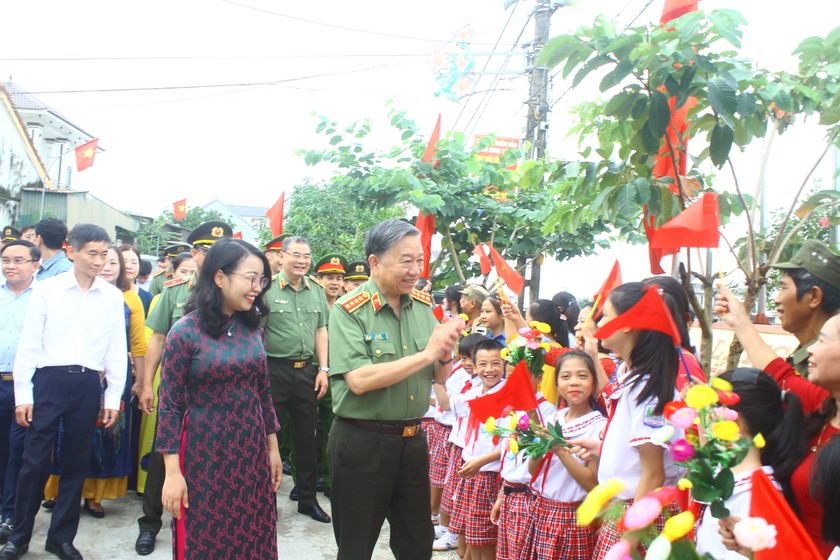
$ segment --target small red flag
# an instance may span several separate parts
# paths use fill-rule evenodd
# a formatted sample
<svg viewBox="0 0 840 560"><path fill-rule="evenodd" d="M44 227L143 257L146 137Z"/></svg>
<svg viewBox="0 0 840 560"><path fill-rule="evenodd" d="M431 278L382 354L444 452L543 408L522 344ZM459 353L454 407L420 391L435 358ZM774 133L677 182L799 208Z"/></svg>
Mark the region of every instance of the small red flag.
<svg viewBox="0 0 840 560"><path fill-rule="evenodd" d="M658 288L649 285L646 292L638 302L625 312L613 319L597 330L594 334L596 338L604 340L620 329L625 328L640 330L654 330L670 336L675 347L681 346L681 337L670 311L659 293Z"/></svg>
<svg viewBox="0 0 840 560"><path fill-rule="evenodd" d="M755 560L774 560L782 558L797 558L797 560L817 560L823 558L799 520L790 507L781 492L776 488L762 469L756 469L752 475L752 485L750 499L750 517L756 517L763 518L768 524L776 526L776 547L753 552Z"/></svg>
<svg viewBox="0 0 840 560"><path fill-rule="evenodd" d="M619 261L616 260L607 278L599 290L593 297L593 301L602 308L610 292L616 287L622 284L622 276Z"/></svg>
<svg viewBox="0 0 840 560"><path fill-rule="evenodd" d="M660 22L663 26L664 25L677 18L687 13L698 10L698 0L665 0L661 17Z"/></svg>
<svg viewBox="0 0 840 560"><path fill-rule="evenodd" d="M508 287L517 295L521 294L524 288L525 278L514 269L510 267L503 257L499 254L491 244L487 243L486 245L489 249L493 264L497 274Z"/></svg>
<svg viewBox="0 0 840 560"><path fill-rule="evenodd" d="M438 321L442 321L445 315L444 309L442 304L437 304L432 310L433 315Z"/></svg>
<svg viewBox="0 0 840 560"><path fill-rule="evenodd" d="M491 416L499 417L504 409L509 406L516 410L530 411L536 409L538 405L535 392L530 373L526 362L522 359L507 377L504 386L496 392L483 395L469 401L470 411L467 424L467 443L472 442L478 434L479 426Z"/></svg>
<svg viewBox="0 0 840 560"><path fill-rule="evenodd" d="M646 236L648 240L649 258L651 273L656 275L665 273L660 263L664 256L679 253L678 249L654 249L651 244L656 232L654 225L655 221L655 216L647 213L647 206L645 205L643 211L643 224Z"/></svg>
<svg viewBox="0 0 840 560"><path fill-rule="evenodd" d="M186 198L181 200L173 203L173 212L175 221L180 221L186 218L187 213Z"/></svg>
<svg viewBox="0 0 840 560"><path fill-rule="evenodd" d="M485 244L480 243L475 246L473 253L474 255L478 256L479 260L480 267L480 271L482 275L486 275L490 273L491 269L491 264L489 258L486 253L484 248Z"/></svg>
<svg viewBox="0 0 840 560"><path fill-rule="evenodd" d="M425 213L420 211L415 221L415 225L420 231L421 244L423 249L423 267L420 278L429 278L430 274L431 241L435 231L435 219L434 215Z"/></svg>
<svg viewBox="0 0 840 560"><path fill-rule="evenodd" d="M238 239L242 240L243 239L243 235L241 231L234 232L232 238L234 239Z"/></svg>
<svg viewBox="0 0 840 560"><path fill-rule="evenodd" d="M689 111L696 106L698 99L691 95L679 109L675 109L676 97L670 97L668 102L671 114L671 118L653 167L652 175L656 177L671 177L674 182L670 186L670 190L676 194L680 191L677 185L679 176L685 176L687 172L687 146L689 138L688 130L689 124L687 117ZM675 150L675 156L672 160L669 145ZM674 167L674 160L677 164L677 168Z"/></svg>
<svg viewBox="0 0 840 560"><path fill-rule="evenodd" d="M432 161L437 151L436 145L440 139L441 117L439 113L435 126L431 135L423 156L421 161L428 163ZM432 166L436 166L435 162Z"/></svg>
<svg viewBox="0 0 840 560"><path fill-rule="evenodd" d="M93 165L98 143L98 138L94 138L94 139L75 148L75 154L77 169L80 172L92 166Z"/></svg>
<svg viewBox="0 0 840 560"><path fill-rule="evenodd" d="M279 198L270 209L265 213L268 218L271 232L274 237L281 235L283 231L284 208L285 202L285 192L282 192Z"/></svg>
<svg viewBox="0 0 840 560"><path fill-rule="evenodd" d="M701 200L693 203L682 212L661 226L650 239L650 248L655 249L679 249L685 247L696 247L715 248L719 246L720 234L719 228L720 224L719 207L716 193L704 192Z"/></svg>

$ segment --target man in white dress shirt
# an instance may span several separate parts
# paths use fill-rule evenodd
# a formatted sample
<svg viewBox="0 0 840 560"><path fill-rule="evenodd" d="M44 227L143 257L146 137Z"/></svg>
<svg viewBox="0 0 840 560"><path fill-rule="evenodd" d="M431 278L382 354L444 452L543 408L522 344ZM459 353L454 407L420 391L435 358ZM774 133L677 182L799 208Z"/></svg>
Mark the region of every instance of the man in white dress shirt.
<svg viewBox="0 0 840 560"><path fill-rule="evenodd" d="M124 301L120 291L98 276L105 262L111 240L103 228L90 224L78 224L70 233L67 255L74 262L71 270L38 283L33 291L13 369L17 422L27 428L23 462L19 476L15 510L16 524L8 542L0 552L0 559L17 559L27 551L44 486L50 472L50 455L61 419L64 424L62 474L57 502L48 531L45 550L64 560L81 560L82 556L72 544L78 528L82 487L89 464L94 431L100 410L100 372L104 372L106 384L101 422L107 429L117 420L121 394L126 382L127 360Z"/></svg>

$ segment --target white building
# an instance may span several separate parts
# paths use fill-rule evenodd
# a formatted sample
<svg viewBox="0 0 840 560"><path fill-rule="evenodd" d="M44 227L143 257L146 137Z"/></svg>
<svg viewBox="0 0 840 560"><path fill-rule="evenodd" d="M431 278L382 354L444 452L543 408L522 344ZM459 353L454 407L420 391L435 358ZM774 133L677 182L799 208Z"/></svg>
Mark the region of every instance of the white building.
<svg viewBox="0 0 840 560"><path fill-rule="evenodd" d="M243 240L258 245L258 232L260 228L267 225L266 211L269 209L265 207L245 206L228 204L216 199L201 207L207 211L216 211L232 224L233 233L241 232Z"/></svg>

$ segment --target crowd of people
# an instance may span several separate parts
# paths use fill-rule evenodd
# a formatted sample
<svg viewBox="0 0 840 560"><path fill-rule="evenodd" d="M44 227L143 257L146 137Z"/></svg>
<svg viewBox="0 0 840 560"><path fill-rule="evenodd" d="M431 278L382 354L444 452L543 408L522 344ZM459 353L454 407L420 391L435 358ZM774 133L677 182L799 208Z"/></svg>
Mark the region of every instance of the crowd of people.
<svg viewBox="0 0 840 560"><path fill-rule="evenodd" d="M395 558L428 560L436 550L466 560L601 559L621 537L621 526L609 519L599 527L578 525L574 514L587 493L603 480L620 479L625 487L617 496L625 509L658 487L675 484L685 474L667 448L683 434L677 429L668 441L654 435L664 424L664 406L706 379L687 334L692 315L682 286L671 277L655 277L614 287L604 302L580 302L568 291L531 302L522 313L504 290L471 283L446 287L437 302L428 281L419 278L425 260L418 230L403 220L389 220L373 226L365 238L365 257L355 262L332 252L314 261L309 241L299 235L282 234L260 247L233 238L226 222L208 221L165 250L155 274L132 245L115 246L103 228L46 218L28 229L3 228L0 297L0 490L0 559L16 559L28 551L38 509L52 510L45 549L63 559L83 558L73 544L82 511L97 519L107 516L104 502L135 491L144 498L134 547L140 556L153 553L166 510L171 516L174 559L278 558L277 493L284 474L293 476L292 500L300 514L333 527L339 560L370 559L387 518ZM752 365L722 374L742 400L735 406L742 435L762 435L767 445L752 448L734 470L737 490L726 504L733 516L720 522L704 514L696 527L698 550L726 559L748 554L733 535L733 524L750 513L750 475L761 469L773 478L822 556L828 559L840 539L840 515L830 498L840 492L838 445L840 376L840 255L812 239L781 269L781 288L775 300L782 327L801 342L790 358L778 357L764 342L738 298L721 286L714 312L734 330ZM513 367L506 356L537 325L544 358L531 372L536 408L527 412L534 423L560 425L568 445L556 445L542 458L529 457L471 421L471 401L503 391ZM630 311L652 288L661 294L680 334L682 361L670 335L642 326L620 328L598 340L594 332ZM655 521L660 528L682 506L675 500ZM329 500L328 512L319 503L319 492Z"/></svg>

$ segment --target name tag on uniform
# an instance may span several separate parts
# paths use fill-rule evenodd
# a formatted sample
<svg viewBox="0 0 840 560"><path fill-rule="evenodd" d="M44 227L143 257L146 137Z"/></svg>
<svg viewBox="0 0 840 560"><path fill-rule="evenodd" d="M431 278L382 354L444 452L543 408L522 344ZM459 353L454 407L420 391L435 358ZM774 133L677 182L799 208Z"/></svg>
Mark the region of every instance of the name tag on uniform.
<svg viewBox="0 0 840 560"><path fill-rule="evenodd" d="M389 340L387 333L367 333L363 336L365 341L385 341Z"/></svg>
<svg viewBox="0 0 840 560"><path fill-rule="evenodd" d="M175 308L180 308L184 307L184 304L182 303L176 303L175 306Z"/></svg>

